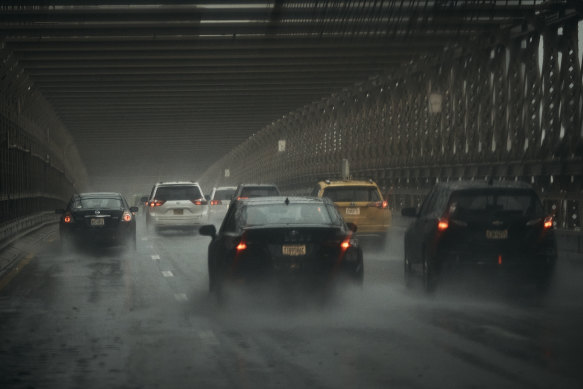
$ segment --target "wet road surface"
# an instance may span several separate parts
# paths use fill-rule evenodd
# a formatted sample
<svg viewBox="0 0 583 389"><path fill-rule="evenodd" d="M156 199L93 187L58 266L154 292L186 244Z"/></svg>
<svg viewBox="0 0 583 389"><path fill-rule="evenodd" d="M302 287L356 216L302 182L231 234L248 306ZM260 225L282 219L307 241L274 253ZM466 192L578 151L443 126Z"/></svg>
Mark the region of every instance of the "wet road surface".
<svg viewBox="0 0 583 389"><path fill-rule="evenodd" d="M60 253L56 228L44 229L43 241L25 268L0 291L0 388L423 388L583 388L583 302L583 267L580 260L560 260L555 284L548 298L541 302L529 297L528 289L511 296L494 288L487 290L466 285L446 286L429 298L418 289L406 290L402 277L402 226L395 226L389 236L389 245L383 252L365 250L365 288L347 290L326 306L309 300L287 303L276 298L260 302L239 295L227 308L220 308L208 293L206 250L210 238L180 231L148 236L140 223L137 253L113 249Z"/></svg>

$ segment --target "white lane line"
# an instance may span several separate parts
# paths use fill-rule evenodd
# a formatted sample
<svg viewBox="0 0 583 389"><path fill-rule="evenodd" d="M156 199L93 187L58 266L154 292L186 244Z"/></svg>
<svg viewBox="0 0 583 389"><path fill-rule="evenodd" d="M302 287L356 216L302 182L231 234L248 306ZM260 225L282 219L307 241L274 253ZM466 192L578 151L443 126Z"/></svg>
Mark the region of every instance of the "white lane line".
<svg viewBox="0 0 583 389"><path fill-rule="evenodd" d="M162 271L162 275L165 277L172 277L174 276L172 272L170 271Z"/></svg>
<svg viewBox="0 0 583 389"><path fill-rule="evenodd" d="M160 258L160 256L156 254L155 255L151 255L152 260L159 260Z"/></svg>
<svg viewBox="0 0 583 389"><path fill-rule="evenodd" d="M174 296L177 301L183 302L188 301L188 298L186 294L182 293L181 293L174 294Z"/></svg>
<svg viewBox="0 0 583 389"><path fill-rule="evenodd" d="M199 337L203 343L211 345L216 345L220 344L214 333L212 330L202 330L204 331L199 331Z"/></svg>

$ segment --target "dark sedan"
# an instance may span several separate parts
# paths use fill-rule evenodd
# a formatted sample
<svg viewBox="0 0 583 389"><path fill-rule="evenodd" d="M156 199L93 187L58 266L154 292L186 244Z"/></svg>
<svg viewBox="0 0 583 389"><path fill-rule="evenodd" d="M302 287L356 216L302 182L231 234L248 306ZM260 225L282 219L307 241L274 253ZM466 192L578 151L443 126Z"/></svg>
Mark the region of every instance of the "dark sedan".
<svg viewBox="0 0 583 389"><path fill-rule="evenodd" d="M62 247L66 247L72 244L81 245L85 244L115 246L120 245L136 250L136 226L135 215L138 211L138 207L130 207L124 197L120 193L98 192L96 193L83 193L73 195L66 209L57 209L57 213L62 214L59 227Z"/></svg>
<svg viewBox="0 0 583 389"><path fill-rule="evenodd" d="M442 276L467 270L466 274L495 274L504 279L521 279L535 283L541 292L546 290L553 274L557 253L552 217L545 214L539 198L529 185L516 182L457 182L437 184L427 196L418 212L413 208L402 209L402 215L417 217L405 233L405 278L408 286L414 275L419 275L427 292L433 291Z"/></svg>
<svg viewBox="0 0 583 389"><path fill-rule="evenodd" d="M224 284L228 281L251 286L263 284L263 281L273 281L285 289L292 290L297 287L324 287L325 291L340 275L359 284L363 282L363 258L362 251L353 233L357 229L353 224L346 225L330 200L304 197L263 197L233 201L217 234L214 225L207 225L200 228L200 233L212 237L208 251L209 288L211 292L215 293L220 301L223 297Z"/></svg>

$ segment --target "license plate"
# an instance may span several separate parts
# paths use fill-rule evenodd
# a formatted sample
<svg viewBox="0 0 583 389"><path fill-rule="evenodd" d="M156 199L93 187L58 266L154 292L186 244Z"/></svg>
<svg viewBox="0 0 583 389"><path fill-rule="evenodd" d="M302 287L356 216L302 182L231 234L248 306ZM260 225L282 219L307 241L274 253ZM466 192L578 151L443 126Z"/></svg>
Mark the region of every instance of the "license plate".
<svg viewBox="0 0 583 389"><path fill-rule="evenodd" d="M360 208L346 208L346 214L349 215L360 215Z"/></svg>
<svg viewBox="0 0 583 389"><path fill-rule="evenodd" d="M298 256L305 255L306 253L306 246L304 245L283 245L282 248L282 254L288 256Z"/></svg>
<svg viewBox="0 0 583 389"><path fill-rule="evenodd" d="M105 219L101 218L92 218L90 221L90 225L93 226L104 226L104 223Z"/></svg>
<svg viewBox="0 0 583 389"><path fill-rule="evenodd" d="M173 212L174 215L183 215L183 209L174 209Z"/></svg>
<svg viewBox="0 0 583 389"><path fill-rule="evenodd" d="M508 237L508 230L486 230L486 238L489 239L500 240L509 238Z"/></svg>

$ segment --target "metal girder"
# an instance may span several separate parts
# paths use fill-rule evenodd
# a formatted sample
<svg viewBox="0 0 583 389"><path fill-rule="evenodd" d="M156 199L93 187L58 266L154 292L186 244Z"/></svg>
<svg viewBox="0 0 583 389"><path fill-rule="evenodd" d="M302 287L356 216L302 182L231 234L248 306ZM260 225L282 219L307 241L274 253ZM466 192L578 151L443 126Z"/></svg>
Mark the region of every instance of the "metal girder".
<svg viewBox="0 0 583 389"><path fill-rule="evenodd" d="M546 26L540 20L565 18L564 8L573 9L572 2L558 7L548 2L523 0L519 2L481 1L269 1L235 0L196 2L189 0L158 1L154 0L2 0L0 4L0 39L12 54L15 66L8 81L21 89L30 86L41 92L81 146L90 173L106 174L120 160L121 168L133 173L149 141L165 146L156 149L170 165L183 166L195 160L201 171L240 142L291 112L328 97L376 75L384 77L420 63L431 63L442 56L455 57L463 48L485 43L496 45L514 25L522 35ZM26 75L25 81L13 79L15 74ZM211 145L212 153L207 152L204 145Z"/></svg>

